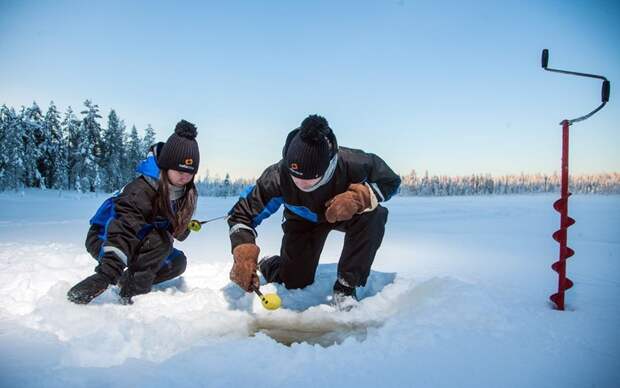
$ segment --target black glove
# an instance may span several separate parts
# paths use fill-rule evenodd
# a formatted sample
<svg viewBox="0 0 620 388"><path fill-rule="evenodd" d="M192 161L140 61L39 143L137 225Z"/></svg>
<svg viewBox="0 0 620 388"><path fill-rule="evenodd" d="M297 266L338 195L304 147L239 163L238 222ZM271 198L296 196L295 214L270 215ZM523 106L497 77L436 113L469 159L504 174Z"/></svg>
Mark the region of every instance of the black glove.
<svg viewBox="0 0 620 388"><path fill-rule="evenodd" d="M130 270L126 270L121 277L119 281L121 302L124 304L131 304L133 303L131 299L133 296L150 293L155 275L149 271L134 272Z"/></svg>

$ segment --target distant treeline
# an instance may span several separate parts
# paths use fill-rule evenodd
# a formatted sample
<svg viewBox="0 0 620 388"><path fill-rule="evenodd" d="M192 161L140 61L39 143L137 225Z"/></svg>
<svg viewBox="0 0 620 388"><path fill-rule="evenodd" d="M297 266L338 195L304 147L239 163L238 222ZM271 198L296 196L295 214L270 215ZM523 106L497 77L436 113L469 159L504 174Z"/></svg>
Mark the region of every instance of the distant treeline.
<svg viewBox="0 0 620 388"><path fill-rule="evenodd" d="M207 173L207 176L195 182L200 196L223 197L238 196L243 190L249 186L254 184L254 179L240 179L232 180L228 173L223 179L217 176L215 177L210 177Z"/></svg>
<svg viewBox="0 0 620 388"><path fill-rule="evenodd" d="M422 176L418 176L415 170L403 177L400 195L407 196L446 196L479 195L524 194L535 193L556 193L560 191L560 176L556 173L551 175L541 174L529 174L494 176L487 174L475 174L468 176L458 176L454 177L433 175L429 176L428 171ZM577 175L569 177L569 187L571 192L577 194L620 194L620 173L603 173L587 175Z"/></svg>
<svg viewBox="0 0 620 388"><path fill-rule="evenodd" d="M156 142L154 130L149 124L141 137L134 124L128 133L124 122L113 109L108 113L106 126L100 123L101 116L97 105L87 99L78 116L70 106L62 115L52 101L44 115L36 103L18 110L2 105L0 109L0 190L18 190L29 187L90 192L112 192L120 188L136 176L135 167L146 155L150 146ZM453 177L424 174L420 177L415 170L402 178L400 196L444 196L543 193L559 192L560 175L529 174L498 176L483 174ZM603 174L573 176L569 187L573 193L620 194L620 173ZM238 195L242 190L253 183L252 179L231 179L228 174L223 178L208 175L196 182L200 195L224 197Z"/></svg>
<svg viewBox="0 0 620 388"><path fill-rule="evenodd" d="M402 181L399 196L456 196L479 195L499 195L545 193L559 193L560 187L560 178L558 174L547 175L543 174L529 174L494 176L487 174L476 174L468 176L458 176L454 177L433 175L426 173L420 177L413 171L409 174L401 177ZM571 176L570 180L570 192L577 194L620 194L620 173L603 173L601 174ZM228 174L224 179L207 177L198 182L197 186L201 195L210 196L236 196L249 185L253 184L253 180L243 179L231 180Z"/></svg>

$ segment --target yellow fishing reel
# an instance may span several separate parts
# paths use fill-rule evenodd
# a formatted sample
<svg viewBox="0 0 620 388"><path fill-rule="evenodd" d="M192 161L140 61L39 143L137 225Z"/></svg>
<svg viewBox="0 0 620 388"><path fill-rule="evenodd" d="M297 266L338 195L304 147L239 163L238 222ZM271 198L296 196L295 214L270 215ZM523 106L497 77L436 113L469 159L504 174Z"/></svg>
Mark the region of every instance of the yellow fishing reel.
<svg viewBox="0 0 620 388"><path fill-rule="evenodd" d="M196 220L192 220L189 222L188 229L193 232L197 232L201 230L202 224L200 221Z"/></svg>
<svg viewBox="0 0 620 388"><path fill-rule="evenodd" d="M275 310L281 307L281 298L275 293L263 294L257 289L254 290L259 297L264 308L268 310Z"/></svg>

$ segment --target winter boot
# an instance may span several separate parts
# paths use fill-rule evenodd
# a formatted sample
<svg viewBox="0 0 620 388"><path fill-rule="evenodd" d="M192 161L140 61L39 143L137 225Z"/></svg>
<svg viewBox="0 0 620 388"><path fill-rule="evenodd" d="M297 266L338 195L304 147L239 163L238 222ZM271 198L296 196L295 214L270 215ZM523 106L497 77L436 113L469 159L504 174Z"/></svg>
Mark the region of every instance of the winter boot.
<svg viewBox="0 0 620 388"><path fill-rule="evenodd" d="M331 303L337 310L342 311L349 311L356 306L357 302L357 297L355 287L350 287L346 285L339 279L334 283L333 290L333 295Z"/></svg>
<svg viewBox="0 0 620 388"><path fill-rule="evenodd" d="M88 304L93 299L105 291L112 282L110 280L106 275L100 273L96 273L79 282L68 291L67 296L68 300L77 304Z"/></svg>

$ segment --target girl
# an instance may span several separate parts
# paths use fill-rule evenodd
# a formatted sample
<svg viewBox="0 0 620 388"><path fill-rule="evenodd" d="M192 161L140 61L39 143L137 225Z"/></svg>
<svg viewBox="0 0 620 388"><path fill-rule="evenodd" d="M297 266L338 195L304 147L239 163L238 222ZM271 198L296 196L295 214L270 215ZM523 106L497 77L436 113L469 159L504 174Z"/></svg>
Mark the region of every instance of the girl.
<svg viewBox="0 0 620 388"><path fill-rule="evenodd" d="M193 180L199 165L199 148L195 139L197 131L193 124L183 120L176 125L175 131L166 142L153 145L147 158L136 168L140 175L101 205L91 220L85 244L88 252L99 262L94 274L81 281L68 291L68 299L74 303L86 304L106 290L110 284L119 284L122 303L130 303L133 296L150 292L152 285L177 277L185 271L187 260L183 252L173 248L173 239L183 241L189 234L188 225L196 208L197 192Z"/></svg>

